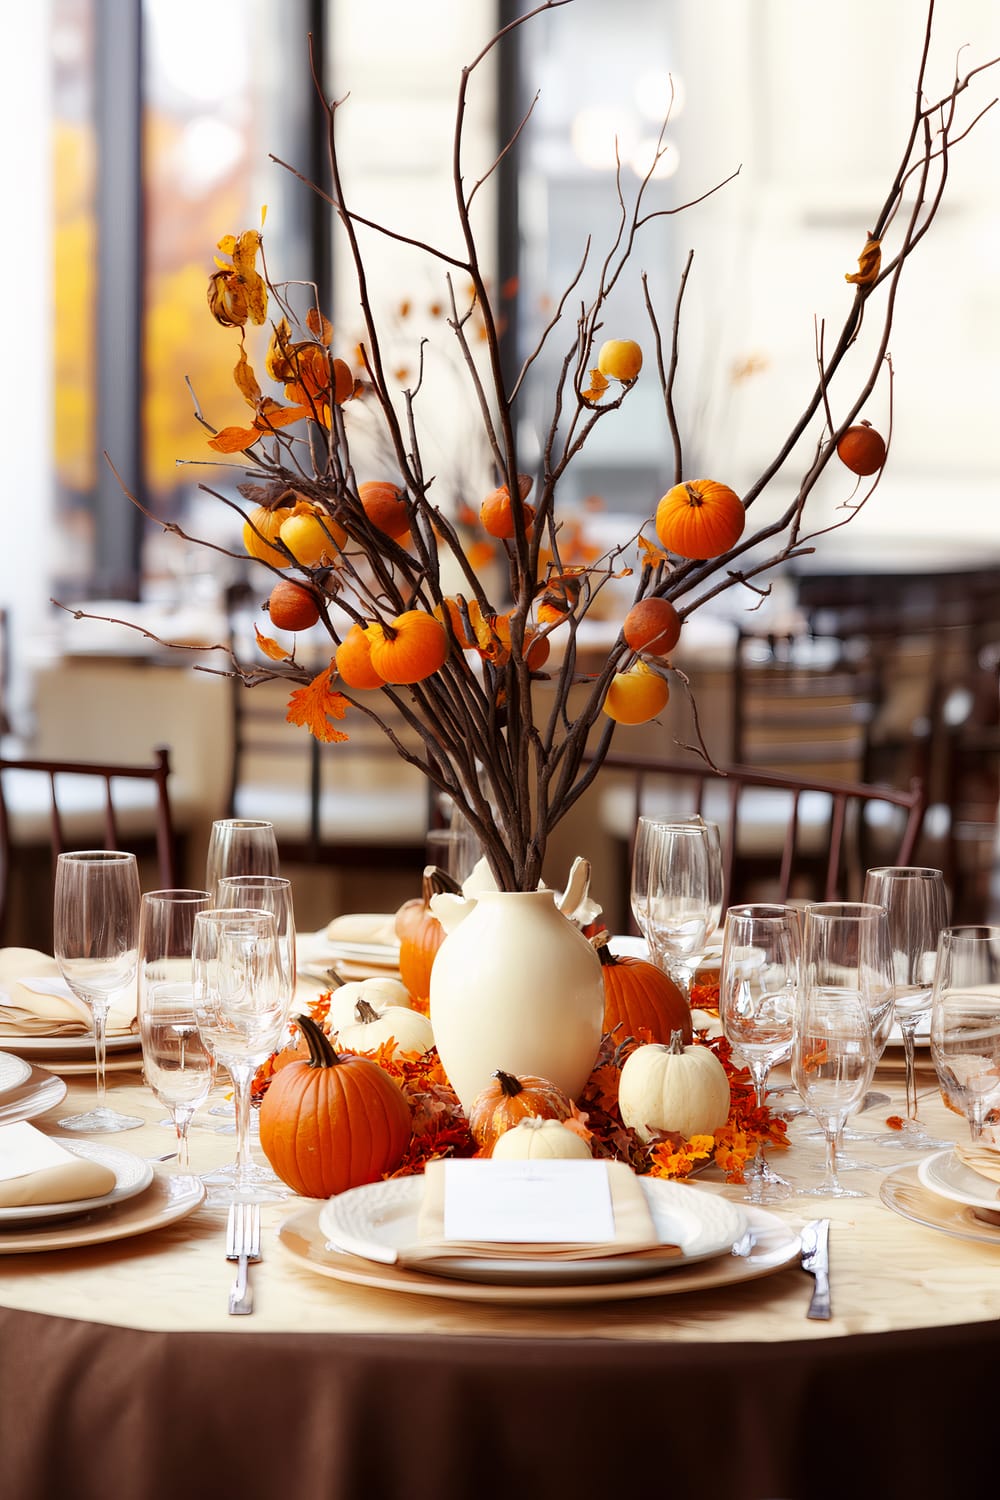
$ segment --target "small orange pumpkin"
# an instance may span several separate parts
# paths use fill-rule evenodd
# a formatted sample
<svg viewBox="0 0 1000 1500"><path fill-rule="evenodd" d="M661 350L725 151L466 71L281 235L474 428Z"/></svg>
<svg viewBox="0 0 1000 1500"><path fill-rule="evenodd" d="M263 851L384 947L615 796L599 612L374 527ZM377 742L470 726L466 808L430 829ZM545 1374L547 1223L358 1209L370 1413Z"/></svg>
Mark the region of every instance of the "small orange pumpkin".
<svg viewBox="0 0 1000 1500"><path fill-rule="evenodd" d="M615 956L605 942L595 943L602 968L605 990L604 1030L608 1034L620 1025L622 1037L636 1036L642 1031L648 1032L654 1042L668 1043L674 1032L680 1031L685 1046L693 1041L691 1010L685 996L669 977L653 963L634 956Z"/></svg>
<svg viewBox="0 0 1000 1500"><path fill-rule="evenodd" d="M244 523L243 530L244 547L249 556L283 569L291 566L292 560L288 553L270 544L278 538L282 524L292 516L292 506L271 509L266 506L257 506L250 512Z"/></svg>
<svg viewBox="0 0 1000 1500"><path fill-rule="evenodd" d="M405 497L398 487L387 481L367 481L358 486L358 495L369 522L377 529L396 540L404 538L410 530L410 517Z"/></svg>
<svg viewBox="0 0 1000 1500"><path fill-rule="evenodd" d="M430 975L435 956L445 937L444 928L431 909L430 900L435 893L461 894L460 887L446 872L435 866L426 866L422 879L422 895L403 904L395 915L395 932L400 941L399 965L401 981L418 1002L426 1003L429 996Z"/></svg>
<svg viewBox="0 0 1000 1500"><path fill-rule="evenodd" d="M706 559L720 556L732 548L743 533L746 517L742 502L731 488L711 480L696 480L677 484L662 497L657 507L655 525L658 538L665 549L687 559Z"/></svg>
<svg viewBox="0 0 1000 1500"><path fill-rule="evenodd" d="M661 656L669 654L677 644L681 632L682 622L677 610L670 601L659 597L651 597L640 600L630 608L625 617L622 628L624 639L632 651Z"/></svg>
<svg viewBox="0 0 1000 1500"><path fill-rule="evenodd" d="M400 1165L412 1131L410 1106L398 1084L371 1059L355 1055L337 1056L328 1037L310 1016L296 1018L309 1049L309 1059L292 1061L275 1073L260 1108L260 1145L275 1172L293 1191L307 1197L324 1198L376 1180Z"/></svg>
<svg viewBox="0 0 1000 1500"><path fill-rule="evenodd" d="M884 466L886 455L886 445L882 437L868 421L850 427L844 432L837 445L837 455L848 469L859 476L866 477L875 473Z"/></svg>
<svg viewBox="0 0 1000 1500"><path fill-rule="evenodd" d="M367 628L371 666L386 682L397 685L411 684L424 680L440 669L447 658L449 649L448 633L442 622L426 611L413 609L396 616L387 628L377 621Z"/></svg>
<svg viewBox="0 0 1000 1500"><path fill-rule="evenodd" d="M386 682L372 666L370 641L362 627L355 623L351 626L344 639L337 648L335 656L337 672L348 687L359 690L369 690L381 688Z"/></svg>
<svg viewBox="0 0 1000 1500"><path fill-rule="evenodd" d="M496 539L512 539L515 535L515 516L508 485L502 485L485 497L480 508L480 521L486 531ZM519 498L525 533L529 534L535 515L534 507L523 503L533 484L530 475L518 474Z"/></svg>
<svg viewBox="0 0 1000 1500"><path fill-rule="evenodd" d="M572 1102L562 1089L548 1080L534 1075L518 1076L499 1070L493 1074L492 1081L476 1097L469 1112L470 1131L482 1151L489 1155L498 1137L527 1117L564 1121L572 1116L573 1110Z"/></svg>
<svg viewBox="0 0 1000 1500"><path fill-rule="evenodd" d="M289 580L281 580L276 584L269 597L267 608L272 625L279 629L295 632L310 628L320 619L320 612L315 594L309 589Z"/></svg>

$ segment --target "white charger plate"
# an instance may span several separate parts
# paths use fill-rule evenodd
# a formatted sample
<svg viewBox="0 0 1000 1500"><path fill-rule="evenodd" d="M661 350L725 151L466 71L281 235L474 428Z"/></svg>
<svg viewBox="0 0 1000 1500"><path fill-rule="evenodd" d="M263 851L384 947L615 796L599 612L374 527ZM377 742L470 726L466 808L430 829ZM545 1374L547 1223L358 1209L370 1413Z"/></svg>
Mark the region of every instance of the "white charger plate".
<svg viewBox="0 0 1000 1500"><path fill-rule="evenodd" d="M27 1059L36 1058L40 1060L69 1061L86 1060L94 1056L95 1040L92 1031L77 1035L69 1036L33 1035L9 1035L2 1038L5 1048L17 1056ZM110 1055L139 1051L141 1047L140 1035L136 1032L106 1037L106 1051Z"/></svg>
<svg viewBox="0 0 1000 1500"><path fill-rule="evenodd" d="M744 1209L722 1196L691 1185L643 1177L641 1181L657 1235L665 1247L662 1258L654 1255L630 1262L627 1257L611 1255L581 1260L518 1257L513 1245L509 1257L447 1256L420 1264L425 1274L486 1283L509 1285L589 1284L620 1281L682 1267L728 1252L747 1230ZM422 1176L384 1180L347 1191L327 1201L320 1214L319 1224L333 1248L383 1264L396 1264L399 1250L417 1243L417 1221L424 1190Z"/></svg>
<svg viewBox="0 0 1000 1500"><path fill-rule="evenodd" d="M950 1147L920 1159L918 1166L918 1177L922 1185L930 1191L972 1208L984 1210L1000 1216L1000 1183L995 1184L965 1164Z"/></svg>
<svg viewBox="0 0 1000 1500"><path fill-rule="evenodd" d="M31 1070L31 1065L18 1056L4 1052L0 1052L0 1105L4 1101L5 1097L13 1091L20 1089L30 1076Z"/></svg>
<svg viewBox="0 0 1000 1500"><path fill-rule="evenodd" d="M917 1164L909 1163L897 1169L884 1178L879 1189L879 1197L887 1207L912 1222L964 1240L1000 1247L1000 1227L978 1216L983 1212L927 1189L920 1183Z"/></svg>
<svg viewBox="0 0 1000 1500"><path fill-rule="evenodd" d="M44 1069L27 1063L28 1075L23 1084L0 1097L0 1125L8 1124L33 1118L57 1107L65 1098L68 1090L67 1085L62 1078Z"/></svg>
<svg viewBox="0 0 1000 1500"><path fill-rule="evenodd" d="M207 1190L200 1178L190 1174L154 1173L153 1182L144 1193L90 1215L82 1215L65 1220L23 1225L0 1231L0 1255L34 1253L75 1248L114 1241L147 1233L179 1221L194 1212L204 1201Z"/></svg>
<svg viewBox="0 0 1000 1500"><path fill-rule="evenodd" d="M150 1163L133 1154L105 1144L57 1137L59 1144L79 1157L108 1167L115 1175L115 1188L100 1196L58 1203L0 1207L0 1231L10 1225L21 1225L31 1222L73 1217L119 1204L145 1191L153 1181L153 1168Z"/></svg>
<svg viewBox="0 0 1000 1500"><path fill-rule="evenodd" d="M279 1227L278 1242L285 1253L303 1269L338 1282L386 1291L458 1301L531 1306L566 1306L702 1292L771 1275L798 1262L801 1246L799 1235L776 1215L751 1205L741 1205L747 1225L746 1253L714 1256L699 1262L667 1271L625 1280L587 1284L505 1285L447 1278L374 1262L331 1248L318 1221L325 1204L312 1201L286 1218Z"/></svg>

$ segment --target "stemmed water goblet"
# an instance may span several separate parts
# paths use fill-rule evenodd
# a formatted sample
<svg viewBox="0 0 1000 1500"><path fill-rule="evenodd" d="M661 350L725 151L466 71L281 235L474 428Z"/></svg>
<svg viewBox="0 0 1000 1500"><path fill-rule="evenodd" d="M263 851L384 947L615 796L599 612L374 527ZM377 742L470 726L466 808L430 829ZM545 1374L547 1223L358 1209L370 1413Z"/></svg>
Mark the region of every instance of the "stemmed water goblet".
<svg viewBox="0 0 1000 1500"><path fill-rule="evenodd" d="M948 1143L928 1138L918 1118L915 1072L915 1033L919 1020L929 1014L938 941L947 923L948 900L942 871L918 867L880 867L867 871L863 899L886 908L894 989L894 1016L902 1033L905 1069L906 1121L900 1138L886 1143L907 1150L938 1148Z"/></svg>
<svg viewBox="0 0 1000 1500"><path fill-rule="evenodd" d="M868 1010L859 989L806 984L796 1009L792 1053L792 1076L801 1098L822 1129L826 1148L824 1177L818 1185L799 1187L798 1191L812 1196L857 1197L865 1195L842 1184L838 1175L838 1143L846 1118L862 1097L875 1067L874 1050Z"/></svg>
<svg viewBox="0 0 1000 1500"><path fill-rule="evenodd" d="M218 899L218 883L223 878L236 875L277 875L279 871L279 855L273 823L261 820L232 818L213 821L206 861L206 887L213 901Z"/></svg>
<svg viewBox="0 0 1000 1500"><path fill-rule="evenodd" d="M934 976L931 1015L931 1052L940 1084L947 1098L965 1112L973 1142L981 1139L987 1115L1000 1107L1000 926L982 926L948 927L941 933Z"/></svg>
<svg viewBox="0 0 1000 1500"><path fill-rule="evenodd" d="M138 925L140 894L137 864L134 854L117 851L93 850L59 854L56 867L53 922L54 954L63 977L76 997L90 1008L94 1024L97 1100L94 1109L58 1121L62 1129L90 1133L110 1133L136 1128L145 1123L140 1117L125 1115L108 1106L106 1080L106 1024L112 996L135 982L138 956Z"/></svg>
<svg viewBox="0 0 1000 1500"><path fill-rule="evenodd" d="M176 889L148 892L142 897L139 926L138 1009L145 1078L157 1099L168 1109L177 1137L179 1167L186 1170L190 1164L188 1133L192 1115L206 1100L214 1082L215 1062L199 1033L194 1009L192 949L196 914L211 904L205 890Z"/></svg>
<svg viewBox="0 0 1000 1500"><path fill-rule="evenodd" d="M655 822L646 837L645 863L646 885L644 909L645 933L653 961L664 970L685 995L689 992L692 976L703 954L712 901L709 840L704 825Z"/></svg>
<svg viewBox="0 0 1000 1500"><path fill-rule="evenodd" d="M794 908L778 905L748 905L729 909L725 921L719 985L720 1016L726 1038L744 1059L754 1084L758 1108L764 1107L768 1075L773 1066L791 1056L795 1010L800 983L801 947L799 914ZM745 1174L747 1201L762 1204L782 1201L793 1192L791 1185L770 1167L762 1141Z"/></svg>
<svg viewBox="0 0 1000 1500"><path fill-rule="evenodd" d="M287 1023L291 996L280 956L274 914L257 908L210 908L196 915L193 948L194 998L198 1028L212 1055L229 1071L235 1094L237 1137L236 1169L230 1180L208 1174L209 1201L226 1203L287 1196L286 1190L252 1160L250 1149L250 1089L256 1068L277 1048Z"/></svg>

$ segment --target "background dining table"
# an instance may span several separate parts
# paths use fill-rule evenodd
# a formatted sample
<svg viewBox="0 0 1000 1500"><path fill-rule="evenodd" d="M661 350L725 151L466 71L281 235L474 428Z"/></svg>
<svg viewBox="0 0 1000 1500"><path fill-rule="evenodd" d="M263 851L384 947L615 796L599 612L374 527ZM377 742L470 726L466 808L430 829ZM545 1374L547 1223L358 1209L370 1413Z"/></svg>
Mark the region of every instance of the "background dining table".
<svg viewBox="0 0 1000 1500"><path fill-rule="evenodd" d="M0 1255L0 1491L6 1500L201 1495L465 1497L618 1492L629 1479L655 1480L667 1495L785 1500L816 1496L973 1493L996 1473L990 1439L1000 1356L1000 1228L979 1225L980 1243L913 1222L880 1202L879 1187L915 1157L868 1140L849 1144L878 1168L849 1175L869 1196L839 1200L797 1196L772 1212L796 1229L817 1215L831 1218L832 1321L806 1320L813 1281L795 1264L763 1278L683 1293L613 1299L590 1287L587 1300L572 1305L456 1300L442 1282L433 1296L364 1286L317 1274L279 1242L279 1226L316 1206L297 1198L263 1205L263 1260L251 1270L256 1310L243 1319L226 1312L233 1268L224 1258L226 1208L203 1205L184 1219L133 1237L45 1252ZM110 1076L115 1104L144 1117L145 1126L104 1140L148 1158L173 1147L161 1109L125 1057ZM190 1134L193 1173L230 1161L235 1141L218 1116L201 1111ZM791 1147L775 1165L799 1182L818 1177L822 1154L807 1116L790 1124ZM875 1081L892 1099L855 1118L855 1128L899 1142L884 1120L902 1107L902 1076L895 1055ZM941 1101L923 1055L922 1114L934 1133L958 1141L968 1129ZM32 1123L56 1135L58 1118L91 1098L92 1078L70 1075L68 1100ZM740 1195L709 1172L692 1191ZM178 1174L175 1162L155 1166L161 1179Z"/></svg>

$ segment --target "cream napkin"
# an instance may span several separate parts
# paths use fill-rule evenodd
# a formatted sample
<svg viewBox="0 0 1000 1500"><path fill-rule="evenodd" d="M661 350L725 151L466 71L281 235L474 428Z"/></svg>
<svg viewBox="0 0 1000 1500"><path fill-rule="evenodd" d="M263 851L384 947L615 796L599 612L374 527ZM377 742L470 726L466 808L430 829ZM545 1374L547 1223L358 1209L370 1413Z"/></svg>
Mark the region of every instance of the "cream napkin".
<svg viewBox="0 0 1000 1500"><path fill-rule="evenodd" d="M335 943L397 945L398 941L395 931L395 914L373 913L348 913L333 919L325 930L325 939Z"/></svg>
<svg viewBox="0 0 1000 1500"><path fill-rule="evenodd" d="M0 1036L29 1035L60 1037L84 1035L92 1031L92 1017L88 1006L74 996L62 978L56 959L35 950L16 948L0 948ZM134 985L112 998L107 1025L108 1035L123 1035L136 1031L136 991Z"/></svg>
<svg viewBox="0 0 1000 1500"><path fill-rule="evenodd" d="M977 1142L958 1142L955 1147L956 1154L963 1163L978 1174L996 1183L1000 1183L1000 1150L981 1141Z"/></svg>
<svg viewBox="0 0 1000 1500"><path fill-rule="evenodd" d="M107 1166L77 1156L25 1121L0 1127L0 1208L62 1203L105 1196L113 1190L117 1181L115 1173Z"/></svg>
<svg viewBox="0 0 1000 1500"><path fill-rule="evenodd" d="M424 1175L425 1189L419 1214L417 1244L398 1251L397 1262L404 1266L444 1260L456 1256L492 1259L582 1260L620 1256L631 1260L682 1253L679 1246L666 1245L657 1238L649 1208L639 1180L624 1162L606 1161L615 1225L614 1239L599 1243L552 1243L498 1242L445 1240L444 1232L445 1161L428 1162Z"/></svg>

